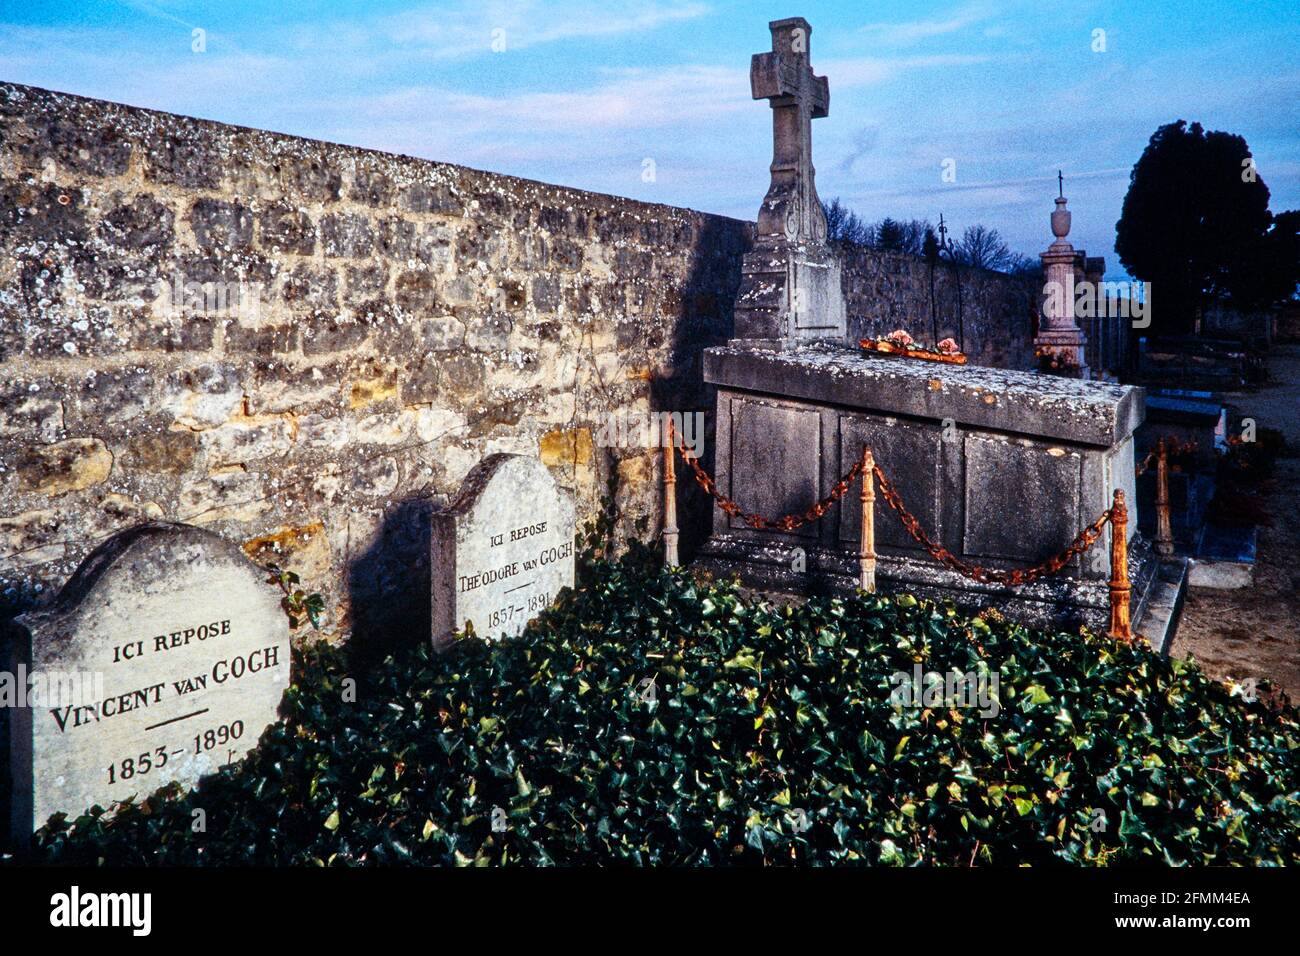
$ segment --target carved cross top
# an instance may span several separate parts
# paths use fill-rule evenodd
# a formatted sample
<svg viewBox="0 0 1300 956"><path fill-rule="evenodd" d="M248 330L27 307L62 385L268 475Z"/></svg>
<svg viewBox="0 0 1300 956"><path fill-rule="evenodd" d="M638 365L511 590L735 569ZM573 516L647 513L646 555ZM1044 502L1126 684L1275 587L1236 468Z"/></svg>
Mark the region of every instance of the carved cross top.
<svg viewBox="0 0 1300 956"><path fill-rule="evenodd" d="M753 99L770 99L773 115L774 150L771 168L772 182L759 219L759 235L782 235L795 240L822 240L825 236L825 220L815 188L811 151L811 119L828 116L829 86L826 78L814 75L809 60L810 25L802 18L790 18L771 22L772 52L752 56L750 76Z"/></svg>

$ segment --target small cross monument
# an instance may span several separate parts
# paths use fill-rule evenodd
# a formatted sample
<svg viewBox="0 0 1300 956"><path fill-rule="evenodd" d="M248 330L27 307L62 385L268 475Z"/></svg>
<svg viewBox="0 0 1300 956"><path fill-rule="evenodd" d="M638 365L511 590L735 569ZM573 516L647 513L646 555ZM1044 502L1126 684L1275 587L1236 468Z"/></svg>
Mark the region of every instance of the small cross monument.
<svg viewBox="0 0 1300 956"><path fill-rule="evenodd" d="M811 27L802 17L771 21L772 51L753 55L750 73L752 97L770 100L773 116L773 154L770 185L759 212L755 248L744 259L742 284L735 311L736 338L751 339L790 339L843 338L847 331L839 261L826 242L827 223L816 189L811 150L811 120L829 115L829 87L826 78L814 75L809 58Z"/></svg>

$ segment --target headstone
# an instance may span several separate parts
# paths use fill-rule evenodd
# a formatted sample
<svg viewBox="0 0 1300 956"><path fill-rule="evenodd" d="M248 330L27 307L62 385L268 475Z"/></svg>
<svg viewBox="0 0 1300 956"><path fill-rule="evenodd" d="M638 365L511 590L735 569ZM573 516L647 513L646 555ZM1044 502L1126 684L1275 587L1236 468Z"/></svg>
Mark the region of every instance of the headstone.
<svg viewBox="0 0 1300 956"><path fill-rule="evenodd" d="M517 635L529 621L554 602L560 590L574 583L575 508L542 461L527 456L496 454L483 459L466 478L452 507L433 516L431 561L433 638L435 646L444 644L452 633L471 623L476 634L489 639Z"/></svg>
<svg viewBox="0 0 1300 956"><path fill-rule="evenodd" d="M147 794L174 780L188 786L249 751L274 720L290 675L290 633L274 587L238 546L206 530L180 524L150 523L116 534L86 558L49 608L23 615L12 624L4 648L5 691L24 694L23 706L6 706L10 778L8 815L11 840L20 846L57 811L74 817L90 807Z"/></svg>
<svg viewBox="0 0 1300 956"><path fill-rule="evenodd" d="M755 246L742 260L742 283L735 306L735 335L743 339L835 339L848 334L839 260L827 243L827 221L816 190L811 143L811 120L829 115L829 88L826 78L814 75L809 58L811 27L802 17L770 22L772 51L753 55L750 74L753 99L769 99L773 116L773 155L770 185L758 215Z"/></svg>
<svg viewBox="0 0 1300 956"><path fill-rule="evenodd" d="M1216 470L1219 453L1227 450L1227 407L1211 399L1158 394L1148 394L1147 403L1148 413L1146 425L1137 435L1137 454L1141 456L1154 449L1158 438L1173 439L1183 445L1196 445L1191 455L1197 467L1209 471Z"/></svg>

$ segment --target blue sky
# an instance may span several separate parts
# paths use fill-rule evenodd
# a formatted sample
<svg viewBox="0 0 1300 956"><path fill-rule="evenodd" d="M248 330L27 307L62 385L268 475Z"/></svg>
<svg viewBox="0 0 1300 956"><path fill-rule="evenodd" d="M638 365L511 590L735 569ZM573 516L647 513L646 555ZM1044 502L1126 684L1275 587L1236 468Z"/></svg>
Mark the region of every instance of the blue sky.
<svg viewBox="0 0 1300 956"><path fill-rule="evenodd" d="M1076 246L1107 257L1108 276L1123 275L1112 242L1130 168L1158 124L1182 118L1245 135L1273 196L1272 209L1300 208L1300 4L1296 0L1057 2L1045 0L924 4L888 0L748 2L716 0L599 0L310 3L103 0L91 3L0 0L0 79L288 133L397 152L752 219L767 185L771 111L748 96L749 54L769 48L767 20L798 14L811 21L813 67L831 80L831 115L814 123L814 156L822 198L840 197L865 218L945 218L958 228L976 221L998 228L1017 251L1034 254L1046 246L1057 168L1065 172ZM941 182L943 160L956 160L956 183ZM206 30L206 51L192 51L194 28ZM646 158L655 160L655 181L641 178ZM1105 30L1105 52L1095 52L1095 30Z"/></svg>

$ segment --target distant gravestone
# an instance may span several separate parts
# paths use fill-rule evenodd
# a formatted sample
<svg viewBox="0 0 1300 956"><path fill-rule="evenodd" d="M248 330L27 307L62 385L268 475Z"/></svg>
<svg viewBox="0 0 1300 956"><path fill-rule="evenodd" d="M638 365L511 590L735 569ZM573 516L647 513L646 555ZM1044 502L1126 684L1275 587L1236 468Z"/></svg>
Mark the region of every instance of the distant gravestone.
<svg viewBox="0 0 1300 956"><path fill-rule="evenodd" d="M56 811L75 816L90 807L149 793L174 780L188 786L250 750L276 715L290 676L290 633L275 590L238 546L208 531L182 524L145 524L114 536L84 561L49 608L22 616L12 625L4 649L6 682L0 691L26 695L20 706L6 706L11 788L8 801L10 840L19 846Z"/></svg>
<svg viewBox="0 0 1300 956"><path fill-rule="evenodd" d="M432 518L432 598L433 640L438 646L469 621L477 635L492 638L513 636L556 599L559 590L574 583L574 506L539 459L498 453L482 460L465 479L454 505Z"/></svg>

